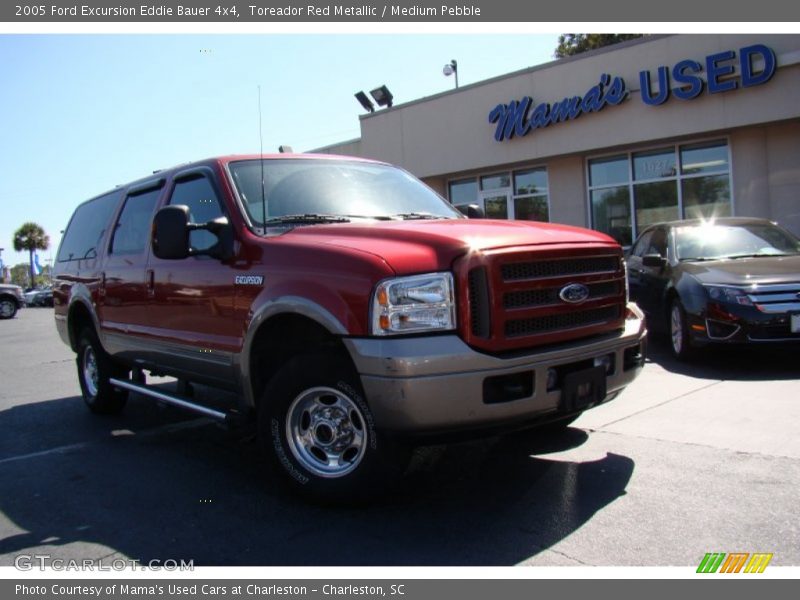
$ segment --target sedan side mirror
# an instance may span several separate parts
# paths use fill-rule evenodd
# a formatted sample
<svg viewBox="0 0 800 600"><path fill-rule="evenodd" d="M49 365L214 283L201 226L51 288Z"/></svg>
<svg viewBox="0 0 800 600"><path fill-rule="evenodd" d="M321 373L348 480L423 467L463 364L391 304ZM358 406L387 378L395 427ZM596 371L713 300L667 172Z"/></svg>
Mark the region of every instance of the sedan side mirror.
<svg viewBox="0 0 800 600"><path fill-rule="evenodd" d="M468 218L473 219L480 219L485 218L485 214L482 208L477 204L469 204L467 207L467 214Z"/></svg>
<svg viewBox="0 0 800 600"><path fill-rule="evenodd" d="M647 254L642 257L642 262L643 266L653 268L664 268L667 263L667 259L657 254Z"/></svg>

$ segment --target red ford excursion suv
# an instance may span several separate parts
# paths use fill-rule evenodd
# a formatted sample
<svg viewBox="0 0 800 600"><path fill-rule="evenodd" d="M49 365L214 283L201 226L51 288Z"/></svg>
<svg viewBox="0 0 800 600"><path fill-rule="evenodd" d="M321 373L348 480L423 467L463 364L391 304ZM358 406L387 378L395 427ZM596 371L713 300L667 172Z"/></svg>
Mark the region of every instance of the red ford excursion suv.
<svg viewBox="0 0 800 600"><path fill-rule="evenodd" d="M304 155L222 157L162 171L88 200L75 210L59 248L55 270L56 325L63 340L77 353L77 371L85 403L95 413L118 413L132 391L221 420L253 416L261 443L296 487L312 497L347 501L381 488L406 468L409 443L455 435L468 436L536 426L564 427L586 409L612 399L639 374L644 362L645 327L641 311L629 302L621 247L605 234L575 227L530 222L468 219L409 173L384 163L350 158ZM227 411L201 404L192 398L190 382L236 392L239 401ZM143 371L178 378L180 395L147 384Z"/></svg>

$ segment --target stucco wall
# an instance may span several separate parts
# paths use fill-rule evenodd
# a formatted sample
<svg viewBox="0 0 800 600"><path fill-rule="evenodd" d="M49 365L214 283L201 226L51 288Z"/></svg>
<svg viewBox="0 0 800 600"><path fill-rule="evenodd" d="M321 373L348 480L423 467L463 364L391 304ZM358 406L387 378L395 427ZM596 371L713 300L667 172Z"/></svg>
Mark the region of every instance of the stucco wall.
<svg viewBox="0 0 800 600"><path fill-rule="evenodd" d="M567 154L591 152L606 148L710 132L729 130L756 123L767 123L800 117L797 99L800 92L800 35L685 35L664 37L575 59L556 62L518 74L467 87L457 91L375 113L362 119L361 154L399 164L423 177L542 159ZM639 96L639 71L647 69L655 76L657 68L688 58L703 62L706 55L725 50L734 50L760 42L772 48L778 56L778 70L772 80L763 85L717 94L705 94L691 101L672 99L657 107L646 105ZM608 106L599 113L583 115L576 120L533 131L524 137L498 143L493 136L495 126L488 122L488 114L494 106L530 95L535 102L557 102L566 97L583 94L597 82L602 73L623 77L631 94L620 106Z"/></svg>

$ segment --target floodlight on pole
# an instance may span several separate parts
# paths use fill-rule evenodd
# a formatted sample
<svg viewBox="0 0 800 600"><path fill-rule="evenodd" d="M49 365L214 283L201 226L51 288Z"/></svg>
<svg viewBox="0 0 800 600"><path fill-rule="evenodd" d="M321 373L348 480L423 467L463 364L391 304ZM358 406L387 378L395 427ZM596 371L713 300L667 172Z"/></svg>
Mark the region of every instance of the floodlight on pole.
<svg viewBox="0 0 800 600"><path fill-rule="evenodd" d="M458 75L458 67L457 62L454 58L450 63L445 64L443 68L443 74L446 76L455 75L455 87L457 90L459 86Z"/></svg>
<svg viewBox="0 0 800 600"><path fill-rule="evenodd" d="M359 102L365 110L371 113L375 112L375 108L374 106L368 97L363 91L358 91L354 96Z"/></svg>
<svg viewBox="0 0 800 600"><path fill-rule="evenodd" d="M385 84L378 88L371 90L370 94L378 105L381 106L392 107L393 103L393 96Z"/></svg>

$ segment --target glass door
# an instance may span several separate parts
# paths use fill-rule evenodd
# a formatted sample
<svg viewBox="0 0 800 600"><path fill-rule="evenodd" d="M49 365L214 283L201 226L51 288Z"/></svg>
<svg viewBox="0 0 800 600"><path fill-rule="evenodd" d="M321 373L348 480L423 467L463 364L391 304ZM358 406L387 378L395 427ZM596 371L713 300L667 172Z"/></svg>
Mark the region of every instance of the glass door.
<svg viewBox="0 0 800 600"><path fill-rule="evenodd" d="M511 194L510 190L504 190L494 189L479 192L478 203L483 209L487 218L492 219L513 219L513 204L511 201Z"/></svg>

